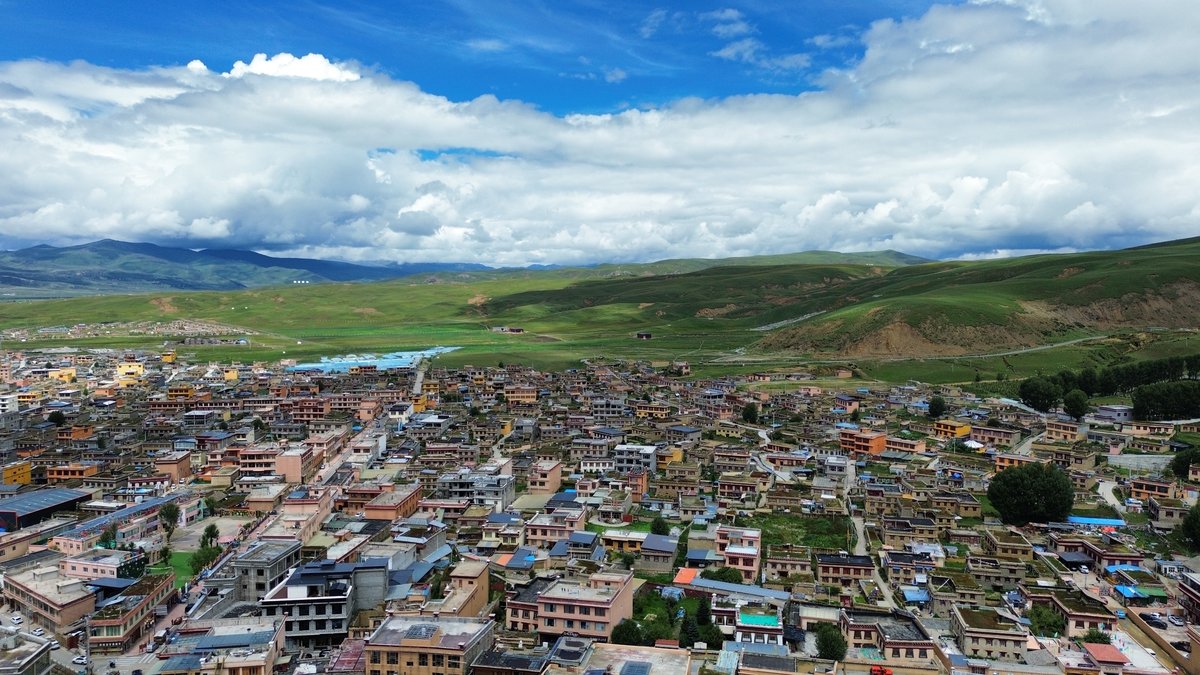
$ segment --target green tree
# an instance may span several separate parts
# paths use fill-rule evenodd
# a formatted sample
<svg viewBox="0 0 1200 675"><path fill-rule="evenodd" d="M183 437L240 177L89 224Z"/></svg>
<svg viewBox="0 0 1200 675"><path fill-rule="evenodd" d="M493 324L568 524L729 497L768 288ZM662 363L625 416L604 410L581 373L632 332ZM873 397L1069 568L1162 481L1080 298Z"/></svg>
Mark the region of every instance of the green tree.
<svg viewBox="0 0 1200 675"><path fill-rule="evenodd" d="M1187 479L1190 466L1198 462L1198 454L1200 450L1193 448L1189 448L1180 451L1173 456L1169 465L1172 473L1176 476L1183 479Z"/></svg>
<svg viewBox="0 0 1200 675"><path fill-rule="evenodd" d="M741 412L741 418L745 423L754 424L758 422L759 412L758 406L753 401L745 404Z"/></svg>
<svg viewBox="0 0 1200 675"><path fill-rule="evenodd" d="M731 567L710 567L703 570L700 576L706 579L730 583L740 584L744 583L741 572Z"/></svg>
<svg viewBox="0 0 1200 675"><path fill-rule="evenodd" d="M832 624L820 623L817 627L817 642L818 657L827 660L840 661L845 658L848 647L847 641L838 627Z"/></svg>
<svg viewBox="0 0 1200 675"><path fill-rule="evenodd" d="M632 553L628 552L621 552L619 555L619 559L621 560L622 564L626 570L631 569L633 565L637 558Z"/></svg>
<svg viewBox="0 0 1200 675"><path fill-rule="evenodd" d="M684 620L680 632L681 642L684 647L690 648L697 642L701 641L700 629L695 617L691 615L687 615Z"/></svg>
<svg viewBox="0 0 1200 675"><path fill-rule="evenodd" d="M159 555L159 559L162 563L167 564L169 563L172 551L169 545L164 545L162 549L160 549Z"/></svg>
<svg viewBox="0 0 1200 675"><path fill-rule="evenodd" d="M1193 549L1200 549L1200 504L1191 508L1179 527L1180 532Z"/></svg>
<svg viewBox="0 0 1200 675"><path fill-rule="evenodd" d="M210 523L204 530L200 539L200 545L201 549L212 547L216 543L220 533L215 523Z"/></svg>
<svg viewBox="0 0 1200 675"><path fill-rule="evenodd" d="M1063 408L1064 412L1079 421L1086 415L1089 409L1088 395L1080 389L1074 389L1063 396Z"/></svg>
<svg viewBox="0 0 1200 675"><path fill-rule="evenodd" d="M66 415L62 411L54 410L47 417L47 421L51 422L57 427L63 426L67 421Z"/></svg>
<svg viewBox="0 0 1200 675"><path fill-rule="evenodd" d="M178 505L174 503L168 503L159 508L159 518L161 526L165 532L167 541L169 542L177 526L180 513Z"/></svg>
<svg viewBox="0 0 1200 675"><path fill-rule="evenodd" d="M1032 634L1042 637L1055 637L1062 634L1065 628L1065 621L1060 615L1043 605L1036 605L1027 613L1027 617L1030 621Z"/></svg>
<svg viewBox="0 0 1200 675"><path fill-rule="evenodd" d="M213 545L209 547L202 547L191 556L189 563L193 573L197 575L216 560L221 555L221 550Z"/></svg>
<svg viewBox="0 0 1200 675"><path fill-rule="evenodd" d="M656 516L652 521L650 527L650 531L652 534L666 536L670 534L670 526L662 516Z"/></svg>
<svg viewBox="0 0 1200 675"><path fill-rule="evenodd" d="M611 639L613 643L627 645L641 645L644 641L644 635L638 623L630 619L624 619L618 625L613 628Z"/></svg>
<svg viewBox="0 0 1200 675"><path fill-rule="evenodd" d="M710 624L700 626L700 641L704 642L709 649L720 649L723 644L725 639L723 634L716 625Z"/></svg>
<svg viewBox="0 0 1200 675"><path fill-rule="evenodd" d="M1090 644L1111 644L1111 636L1107 633L1094 627L1089 629L1080 639L1080 642Z"/></svg>
<svg viewBox="0 0 1200 675"><path fill-rule="evenodd" d="M1069 514L1074 502L1074 488L1068 476L1054 464L1030 463L1003 470L994 476L988 488L988 498L1000 514L1005 523L1023 525L1033 521L1043 523L1061 521Z"/></svg>
<svg viewBox="0 0 1200 675"><path fill-rule="evenodd" d="M117 536L117 522L112 522L104 528L98 541L98 546L111 549L115 547Z"/></svg>
<svg viewBox="0 0 1200 675"><path fill-rule="evenodd" d="M712 621L711 610L711 601L708 595L704 595L701 599L697 609L696 616L698 625L703 626L711 625Z"/></svg>
<svg viewBox="0 0 1200 675"><path fill-rule="evenodd" d="M930 399L928 406L928 416L932 419L937 419L943 416L946 412L947 408L947 404L944 398L940 396L935 396Z"/></svg>
<svg viewBox="0 0 1200 675"><path fill-rule="evenodd" d="M1057 403L1061 395L1058 385L1049 379L1041 377L1031 377L1021 382L1018 388L1018 395L1022 402L1038 411L1049 412Z"/></svg>

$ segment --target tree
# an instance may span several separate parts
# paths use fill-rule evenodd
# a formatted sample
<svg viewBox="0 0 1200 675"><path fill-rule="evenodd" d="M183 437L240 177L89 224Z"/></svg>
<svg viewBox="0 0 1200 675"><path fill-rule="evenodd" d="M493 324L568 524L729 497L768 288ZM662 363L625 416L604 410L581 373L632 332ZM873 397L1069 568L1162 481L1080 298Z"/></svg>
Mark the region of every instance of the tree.
<svg viewBox="0 0 1200 675"><path fill-rule="evenodd" d="M704 642L709 649L718 649L723 645L725 638L723 634L716 625L710 624L700 626L700 641Z"/></svg>
<svg viewBox="0 0 1200 675"><path fill-rule="evenodd" d="M1082 420L1089 410L1088 396L1085 392L1079 389L1074 389L1063 396L1063 409L1065 413L1073 417L1078 421Z"/></svg>
<svg viewBox="0 0 1200 675"><path fill-rule="evenodd" d="M173 503L168 503L159 508L159 518L161 526L165 532L167 541L169 542L177 526L179 515L179 508L177 504Z"/></svg>
<svg viewBox="0 0 1200 675"><path fill-rule="evenodd" d="M625 569L627 570L631 569L633 565L637 558L632 553L628 552L620 552L619 557Z"/></svg>
<svg viewBox="0 0 1200 675"><path fill-rule="evenodd" d="M683 646L688 648L692 647L695 643L701 641L700 629L695 617L691 615L687 615L684 620L681 629L680 635Z"/></svg>
<svg viewBox="0 0 1200 675"><path fill-rule="evenodd" d="M1000 514L1005 523L1023 525L1032 522L1044 523L1061 521L1069 514L1074 502L1074 488L1069 477L1054 464L1030 463L1003 470L994 476L988 489L988 498Z"/></svg>
<svg viewBox="0 0 1200 675"><path fill-rule="evenodd" d="M947 409L947 404L944 398L940 396L935 396L930 399L928 407L928 416L933 419L939 418L945 414Z"/></svg>
<svg viewBox="0 0 1200 675"><path fill-rule="evenodd" d="M624 619L613 628L611 639L613 643L627 645L641 645L644 641L644 635L638 623L630 619Z"/></svg>
<svg viewBox="0 0 1200 675"><path fill-rule="evenodd" d="M669 525L662 516L656 516L652 521L650 527L650 531L652 534L666 536L670 534L670 527Z"/></svg>
<svg viewBox="0 0 1200 675"><path fill-rule="evenodd" d="M207 547L202 547L191 556L189 563L193 573L197 575L216 560L220 556L221 552L219 548L212 546Z"/></svg>
<svg viewBox="0 0 1200 675"><path fill-rule="evenodd" d="M219 536L219 531L215 523L210 523L203 532L200 541L200 545L201 549L211 547L216 543Z"/></svg>
<svg viewBox="0 0 1200 675"><path fill-rule="evenodd" d="M757 423L759 415L758 407L753 401L745 404L741 412L741 419L745 422L751 424Z"/></svg>
<svg viewBox="0 0 1200 675"><path fill-rule="evenodd" d="M164 545L162 549L161 548L159 553L160 557L160 561L164 563L164 564L169 563L172 551L169 545Z"/></svg>
<svg viewBox="0 0 1200 675"><path fill-rule="evenodd" d="M1036 605L1026 614L1031 623L1031 630L1036 636L1045 637L1055 637L1062 634L1065 628L1065 620L1054 611L1043 605Z"/></svg>
<svg viewBox="0 0 1200 675"><path fill-rule="evenodd" d="M1049 412L1059 400L1061 392L1056 384L1047 378L1039 377L1031 377L1021 382L1018 388L1018 395L1022 402L1038 411Z"/></svg>
<svg viewBox="0 0 1200 675"><path fill-rule="evenodd" d="M47 417L47 421L51 422L57 427L63 426L67 421L66 415L62 411L54 410Z"/></svg>
<svg viewBox="0 0 1200 675"><path fill-rule="evenodd" d="M1169 466L1172 473L1176 476L1183 479L1187 479L1190 466L1197 463L1200 459L1197 448L1189 448L1177 452L1172 458Z"/></svg>
<svg viewBox="0 0 1200 675"><path fill-rule="evenodd" d="M711 625L712 621L711 612L711 601L708 595L704 595L700 601L696 613L696 617L698 625L703 626Z"/></svg>
<svg viewBox="0 0 1200 675"><path fill-rule="evenodd" d="M840 661L845 658L848 646L846 641L839 628L833 624L821 623L817 625L817 643L818 657L827 660Z"/></svg>
<svg viewBox="0 0 1200 675"><path fill-rule="evenodd" d="M1111 644L1111 636L1107 633L1094 627L1089 629L1080 639L1081 643L1100 644Z"/></svg>
<svg viewBox="0 0 1200 675"><path fill-rule="evenodd" d="M741 572L731 567L710 567L703 570L700 575L702 578L730 583L741 584L744 582Z"/></svg>
<svg viewBox="0 0 1200 675"><path fill-rule="evenodd" d="M1193 549L1200 549L1200 504L1191 508L1178 528L1187 542L1189 542Z"/></svg>
<svg viewBox="0 0 1200 675"><path fill-rule="evenodd" d="M115 546L117 535L117 526L116 522L113 522L104 528L98 541L98 546L105 548L112 548Z"/></svg>

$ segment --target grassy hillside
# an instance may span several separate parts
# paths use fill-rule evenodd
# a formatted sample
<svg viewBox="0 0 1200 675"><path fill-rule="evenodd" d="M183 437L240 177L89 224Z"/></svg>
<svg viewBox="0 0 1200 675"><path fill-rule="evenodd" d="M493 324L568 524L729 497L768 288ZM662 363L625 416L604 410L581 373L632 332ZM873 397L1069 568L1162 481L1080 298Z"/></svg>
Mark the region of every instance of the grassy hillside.
<svg viewBox="0 0 1200 675"><path fill-rule="evenodd" d="M243 360L342 353L446 345L462 346L448 362L516 360L545 365L565 365L585 357L601 355L653 359L684 358L728 368L795 364L815 359L851 359L883 374L915 376L892 364L897 358L938 358L939 380L1008 369L1014 374L1066 357L1067 350L996 356L989 360L952 362L947 357L1007 351L1109 333L1165 327L1195 327L1200 305L1200 239L1128 250L975 262L943 262L901 266L846 263L724 266L677 274L642 274L595 278L596 269L463 273L428 284L425 277L361 284L290 285L245 291L177 292L0 304L0 329L114 321L164 321L180 318L204 319L230 326L230 335L245 329L256 331L252 348L196 348L199 357ZM1124 358L1130 337L1122 337L1121 345L1077 344L1068 360ZM87 340L84 344L112 346L148 344L156 339L114 336ZM525 333L507 336L490 330L498 326L520 326ZM650 342L633 339L639 330L653 333Z"/></svg>
<svg viewBox="0 0 1200 675"><path fill-rule="evenodd" d="M1006 260L942 263L899 268L880 278L860 281L852 289L862 299L771 335L761 343L763 349L838 353L851 355L971 353L983 349L1020 348L1060 339L1124 328L1159 327L1194 327L1200 312L1200 240L1187 240L1170 244L1121 251L1035 256Z"/></svg>

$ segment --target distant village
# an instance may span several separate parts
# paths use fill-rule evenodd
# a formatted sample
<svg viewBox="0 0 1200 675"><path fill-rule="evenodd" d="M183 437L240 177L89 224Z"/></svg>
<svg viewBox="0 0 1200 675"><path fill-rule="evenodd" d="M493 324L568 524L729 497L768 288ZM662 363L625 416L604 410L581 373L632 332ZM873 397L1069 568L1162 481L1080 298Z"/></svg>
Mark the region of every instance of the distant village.
<svg viewBox="0 0 1200 675"><path fill-rule="evenodd" d="M3 601L0 674L267 675L271 673L553 675L856 673L872 675L955 673L1200 674L1200 659L1191 662L1200 631L1200 558L1189 558L1176 531L1200 496L1200 464L1177 478L1167 466L1200 422L1139 422L1125 404L1100 405L1080 420L942 385L863 385L848 368L821 373L769 372L716 378L696 377L687 362L592 361L558 373L518 365L440 367L436 360L393 369L354 365L347 373L291 372L281 364L192 364L174 351L14 350L7 342L0 361L0 574ZM987 500L988 486L998 472L1032 464L1059 466L1075 488L1074 507L1064 521L1005 526Z"/></svg>

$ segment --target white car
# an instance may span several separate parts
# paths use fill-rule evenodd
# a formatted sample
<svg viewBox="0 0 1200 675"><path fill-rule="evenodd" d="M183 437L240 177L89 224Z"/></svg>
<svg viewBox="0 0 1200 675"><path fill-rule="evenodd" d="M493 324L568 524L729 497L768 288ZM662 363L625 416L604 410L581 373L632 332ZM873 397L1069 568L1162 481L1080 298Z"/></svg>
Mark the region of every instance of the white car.
<svg viewBox="0 0 1200 675"><path fill-rule="evenodd" d="M31 633L36 636L45 636L45 630L40 627L32 629Z"/></svg>
<svg viewBox="0 0 1200 675"><path fill-rule="evenodd" d="M20 624L24 621L23 620L20 616L15 615L11 617L11 622L14 624Z"/></svg>
<svg viewBox="0 0 1200 675"><path fill-rule="evenodd" d="M78 665L87 665L88 659L84 656L80 655L73 658L71 663Z"/></svg>
<svg viewBox="0 0 1200 675"><path fill-rule="evenodd" d="M57 650L61 648L60 643L56 640L51 639L48 644L51 650Z"/></svg>

